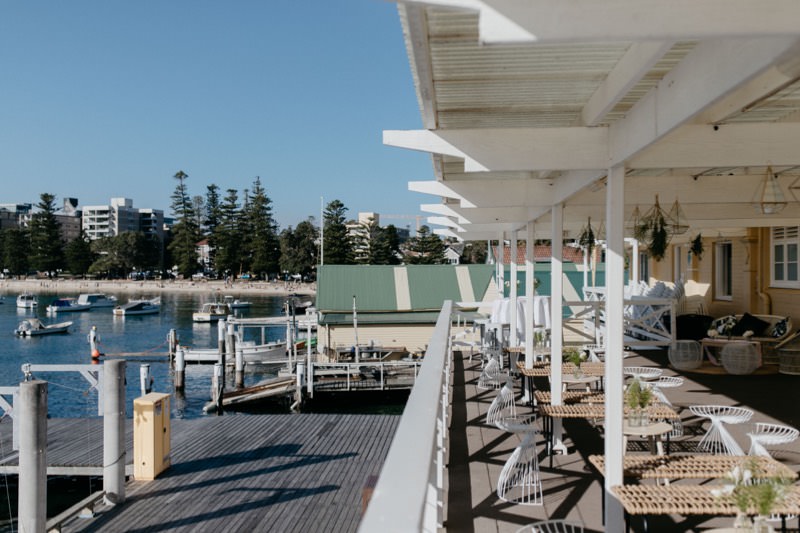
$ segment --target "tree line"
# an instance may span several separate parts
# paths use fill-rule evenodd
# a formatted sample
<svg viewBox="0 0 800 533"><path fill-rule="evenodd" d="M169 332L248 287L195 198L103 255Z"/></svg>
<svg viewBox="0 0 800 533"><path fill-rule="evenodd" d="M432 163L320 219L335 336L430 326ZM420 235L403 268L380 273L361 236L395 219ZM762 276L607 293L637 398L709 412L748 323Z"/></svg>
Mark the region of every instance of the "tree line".
<svg viewBox="0 0 800 533"><path fill-rule="evenodd" d="M48 274L67 273L72 275L123 278L135 273L139 275L175 275L187 278L199 273L218 278L248 275L254 279L269 279L298 274L304 278L314 279L318 264L437 264L445 262L445 243L426 226L419 227L416 236L402 243L396 226L381 227L373 218L358 225L355 231L350 231L347 215L348 208L338 199L328 203L323 211L322 232L312 216L296 225L280 230L273 216L272 202L258 176L250 188L240 192L231 188L223 192L216 184L207 185L205 196L191 196L187 184L189 175L179 170L173 177L177 185L170 198L174 224L163 236L141 232L125 232L115 236L90 240L82 233L70 242L64 242L56 212L56 196L47 192L41 195L27 227L12 227L0 231L0 270L16 277L35 271ZM198 244L204 241L208 252L204 262L198 253Z"/></svg>

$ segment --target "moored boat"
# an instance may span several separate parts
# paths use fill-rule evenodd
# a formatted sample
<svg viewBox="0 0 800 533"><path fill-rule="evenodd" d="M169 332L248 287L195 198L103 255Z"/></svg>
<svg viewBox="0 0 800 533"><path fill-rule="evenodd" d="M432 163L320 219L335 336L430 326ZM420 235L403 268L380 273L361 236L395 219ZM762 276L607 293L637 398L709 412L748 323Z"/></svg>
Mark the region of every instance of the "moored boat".
<svg viewBox="0 0 800 533"><path fill-rule="evenodd" d="M101 308L114 307L118 304L116 296L111 295L111 296L101 293L88 293L86 294L79 294L77 302L82 305L87 304L93 308Z"/></svg>
<svg viewBox="0 0 800 533"><path fill-rule="evenodd" d="M86 303L82 304L78 302L75 298L57 298L46 308L48 313L51 314L67 312L76 312L91 310L91 304Z"/></svg>
<svg viewBox="0 0 800 533"><path fill-rule="evenodd" d="M113 309L113 314L116 316L130 316L154 314L159 313L161 307L160 298L155 298L151 299L132 300L123 305L119 305Z"/></svg>
<svg viewBox="0 0 800 533"><path fill-rule="evenodd" d="M225 318L231 314L231 309L226 303L218 302L205 302L199 311L193 313L192 318L194 322L213 322Z"/></svg>
<svg viewBox="0 0 800 533"><path fill-rule="evenodd" d="M34 294L29 292L25 292L17 296L16 300L16 304L17 308L24 309L35 309L38 305L38 297Z"/></svg>
<svg viewBox="0 0 800 533"><path fill-rule="evenodd" d="M21 321L15 331L15 334L21 336L37 336L46 334L63 333L68 332L68 328L74 323L72 321L68 321L54 324L46 324L40 320L35 318L32 318Z"/></svg>
<svg viewBox="0 0 800 533"><path fill-rule="evenodd" d="M286 363L286 345L285 341L276 341L263 344L256 344L250 341L243 341L236 344L236 350L242 350L244 361L248 363L269 364L282 364ZM188 363L216 363L219 357L219 353L218 349L210 348L206 349L200 348L192 348L184 347L184 361Z"/></svg>
<svg viewBox="0 0 800 533"><path fill-rule="evenodd" d="M236 298L234 296L226 295L223 300L224 303L228 305L232 309L237 309L248 308L252 306L252 302L247 301Z"/></svg>

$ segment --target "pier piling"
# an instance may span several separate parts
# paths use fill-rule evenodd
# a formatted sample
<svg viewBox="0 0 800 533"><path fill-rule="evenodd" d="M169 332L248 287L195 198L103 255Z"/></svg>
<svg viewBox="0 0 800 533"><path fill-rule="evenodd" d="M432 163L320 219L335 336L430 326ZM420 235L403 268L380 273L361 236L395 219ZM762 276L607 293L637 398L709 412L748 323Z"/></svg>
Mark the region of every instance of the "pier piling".
<svg viewBox="0 0 800 533"><path fill-rule="evenodd" d="M244 357L243 352L241 348L236 350L235 365L235 382L234 386L237 388L244 388Z"/></svg>
<svg viewBox="0 0 800 533"><path fill-rule="evenodd" d="M126 362L122 360L109 360L104 363L103 368L103 486L105 494L104 499L106 504L113 505L123 503L125 499L126 434L125 429L125 380ZM147 373L149 378L149 364Z"/></svg>
<svg viewBox="0 0 800 533"><path fill-rule="evenodd" d="M19 425L20 429L18 525L20 531L31 532L44 532L46 528L47 478L47 382L38 380L21 382L19 392Z"/></svg>
<svg viewBox="0 0 800 533"><path fill-rule="evenodd" d="M221 319L218 323L218 340L219 360L224 363L224 359L226 351L226 347L225 343L226 337L226 323L225 319Z"/></svg>
<svg viewBox="0 0 800 533"><path fill-rule="evenodd" d="M216 415L223 415L223 405L224 379L224 363L215 363L214 368L214 372L212 378L212 400L216 406Z"/></svg>
<svg viewBox="0 0 800 533"><path fill-rule="evenodd" d="M143 396L151 391L150 364L140 364L140 391L142 396Z"/></svg>
<svg viewBox="0 0 800 533"><path fill-rule="evenodd" d="M176 351L174 363L174 387L177 392L181 392L184 391L185 385L185 352L183 348L180 348Z"/></svg>

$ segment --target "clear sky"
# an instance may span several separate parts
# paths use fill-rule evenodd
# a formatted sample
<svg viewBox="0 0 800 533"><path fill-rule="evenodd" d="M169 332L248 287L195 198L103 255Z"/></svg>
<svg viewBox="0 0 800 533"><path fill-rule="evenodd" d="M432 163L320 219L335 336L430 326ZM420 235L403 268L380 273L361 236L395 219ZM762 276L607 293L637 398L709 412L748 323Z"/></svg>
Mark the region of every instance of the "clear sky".
<svg viewBox="0 0 800 533"><path fill-rule="evenodd" d="M354 219L359 211L415 215L432 197L407 191L407 181L433 179L429 155L381 145L383 129L417 129L422 126L395 3L378 0L123 1L119 0L33 1L0 1L0 203L35 203L44 191L56 195L59 207L64 197L77 197L81 205L107 205L112 197L132 198L135 207L163 209L170 216L170 196L177 182L171 177L180 169L187 173L190 195L204 195L212 182L223 190L249 188L258 175L272 200L275 217L282 228L320 214L320 200L341 199ZM384 220L383 224L414 225L414 220Z"/></svg>

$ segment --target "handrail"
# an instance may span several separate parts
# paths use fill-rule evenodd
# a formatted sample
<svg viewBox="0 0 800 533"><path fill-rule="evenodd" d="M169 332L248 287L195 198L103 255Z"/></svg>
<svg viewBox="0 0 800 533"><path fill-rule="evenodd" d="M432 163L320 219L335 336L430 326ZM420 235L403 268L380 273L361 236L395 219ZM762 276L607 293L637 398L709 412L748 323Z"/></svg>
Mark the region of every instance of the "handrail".
<svg viewBox="0 0 800 533"><path fill-rule="evenodd" d="M392 531L436 532L441 525L442 497L444 482L444 452L448 426L446 418L449 406L450 346L450 332L453 301L445 301L443 305L431 338L416 382L411 392L365 514L359 526L359 533L380 533Z"/></svg>

